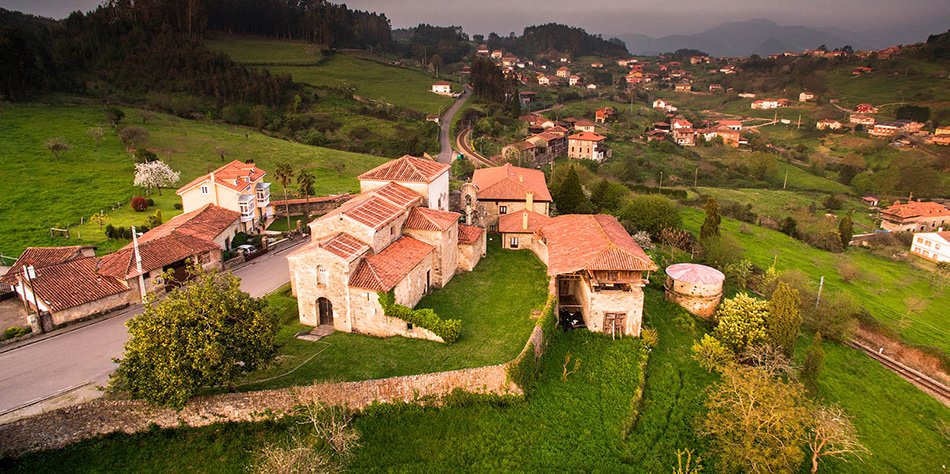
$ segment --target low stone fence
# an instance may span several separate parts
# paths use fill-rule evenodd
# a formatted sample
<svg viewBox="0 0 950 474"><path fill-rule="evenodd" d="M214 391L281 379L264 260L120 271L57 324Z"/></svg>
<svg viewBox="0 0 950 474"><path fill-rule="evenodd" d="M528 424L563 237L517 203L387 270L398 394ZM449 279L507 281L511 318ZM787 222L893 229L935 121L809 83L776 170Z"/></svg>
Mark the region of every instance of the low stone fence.
<svg viewBox="0 0 950 474"><path fill-rule="evenodd" d="M271 201L274 211L275 217L286 217L289 207L289 212L291 216L302 215L322 215L338 207L353 196L347 194L342 195L315 197L307 199L304 198L283 200Z"/></svg>
<svg viewBox="0 0 950 474"><path fill-rule="evenodd" d="M5 454L18 455L33 451L60 448L77 441L114 432L136 433L146 431L152 423L162 428L173 428L184 424L191 427L198 427L220 422L260 421L285 415L296 405L310 401L362 410L373 403L410 402L425 397L439 397L460 389L468 392L503 395L523 395L523 391L508 379L505 364L418 375L352 382L330 383L263 391L202 396L194 398L180 411L158 407L139 400L98 400L41 414L0 426L1 451Z"/></svg>

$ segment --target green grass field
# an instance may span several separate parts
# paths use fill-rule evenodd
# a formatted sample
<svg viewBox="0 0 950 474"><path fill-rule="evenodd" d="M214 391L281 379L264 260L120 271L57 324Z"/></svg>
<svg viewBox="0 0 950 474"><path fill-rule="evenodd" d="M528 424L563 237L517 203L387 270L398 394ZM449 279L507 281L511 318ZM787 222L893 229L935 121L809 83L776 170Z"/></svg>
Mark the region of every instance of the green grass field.
<svg viewBox="0 0 950 474"><path fill-rule="evenodd" d="M105 127L106 134L98 148L86 130L105 122L101 106L84 104L61 105L17 104L4 107L0 121L0 165L6 185L0 189L0 205L5 211L0 226L0 251L8 255L17 255L26 246L46 245L99 244L106 249L120 246L123 242L107 242L97 225L90 224L76 229L81 219L103 210L109 212L114 203L126 203L133 195L144 195L144 190L133 186L134 169L132 161L111 127ZM119 125L138 125L150 131L151 136L146 146L181 174L181 185L231 160L255 160L258 166L271 173L273 199L282 199L282 188L273 177L275 162L286 161L296 169L309 168L316 178L315 189L318 195L357 191L356 175L386 160L382 158L304 145L267 136L251 129L181 119L163 114L143 125L134 109L125 109L127 116ZM127 207L110 216L110 224L123 225L144 223L147 213L132 213ZM47 138L63 136L72 147L57 159L43 146ZM172 189L165 189L162 197L152 196L158 203L166 220L176 213L172 207L177 198ZM49 227L70 226L72 236L82 235L82 241L49 237ZM340 178L326 163L337 158L347 161L347 167ZM215 152L218 146L226 151L225 161Z"/></svg>
<svg viewBox="0 0 950 474"><path fill-rule="evenodd" d="M828 193L801 191L789 191L754 188L735 189L704 187L698 187L699 193L716 198L722 207L722 201L736 202L743 205L751 203L753 212L779 220L789 215L792 210L808 206L814 203L820 210L823 200L827 197ZM833 212L837 215L841 216L852 210L853 221L868 226L874 225L874 220L867 212L868 206L855 198L848 198L843 201L843 209Z"/></svg>
<svg viewBox="0 0 950 474"><path fill-rule="evenodd" d="M861 248L850 248L846 253L836 254L817 249L776 231L723 218L721 230L735 237L745 250L745 257L761 268L767 268L775 261L777 270L798 269L809 275L816 289L821 276L825 277L825 291L841 291L849 293L875 318L897 329L907 341L919 344L932 345L950 354L950 315L946 310L950 305L950 292L937 287L929 287L929 273L922 261L911 260L903 262L886 259ZM683 213L684 227L697 234L704 217L702 210L684 208ZM838 272L842 263L856 269L858 277L846 282ZM748 229L748 233L739 232L740 225ZM914 310L908 315L908 302ZM914 304L917 298L923 302Z"/></svg>
<svg viewBox="0 0 950 474"><path fill-rule="evenodd" d="M462 335L453 345L401 337L381 338L365 335L337 332L317 342L302 341L293 337L297 332L311 328L297 323L297 301L289 295L289 287L271 296L271 303L278 308L284 323L279 338L282 345L279 365L250 376L245 384L282 374L311 359L290 375L262 384L245 385L242 389L252 390L305 384L328 380L349 381L407 375L497 364L512 360L522 349L535 324L529 317L531 309L541 309L546 301L547 279L543 264L529 251L502 250L496 237L489 243L488 256L481 260L474 271L457 274L446 287L428 294L416 307L433 309L443 318L456 318L462 321Z"/></svg>
<svg viewBox="0 0 950 474"><path fill-rule="evenodd" d="M302 65L315 64L320 61L323 57L318 46L302 41L280 40L246 36L215 36L205 41L205 45L211 50L227 54L235 62L253 65L275 65L279 64Z"/></svg>
<svg viewBox="0 0 950 474"><path fill-rule="evenodd" d="M887 65L889 71L880 70L884 62L876 61L872 65L874 72L860 76L853 76L852 71L853 67L843 67L824 73L824 79L832 93L842 101L841 105L852 108L861 103L870 103L876 105L892 104L904 101L924 105L950 101L950 90L937 78L946 77L947 68L939 63L916 60L905 58L900 58ZM881 110L882 114L893 117L895 108L887 107Z"/></svg>

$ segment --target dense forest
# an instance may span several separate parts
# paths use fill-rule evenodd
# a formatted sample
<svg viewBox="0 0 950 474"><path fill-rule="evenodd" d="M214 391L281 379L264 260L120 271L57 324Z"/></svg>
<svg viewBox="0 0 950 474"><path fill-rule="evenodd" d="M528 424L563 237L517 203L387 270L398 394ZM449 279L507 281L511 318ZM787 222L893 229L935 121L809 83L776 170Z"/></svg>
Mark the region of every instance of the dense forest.
<svg viewBox="0 0 950 474"><path fill-rule="evenodd" d="M416 59L425 64L431 63L436 67L440 67L444 64L450 64L469 60L470 55L473 51L473 46L469 39L460 26L439 27L426 24L421 24L412 28L393 30L393 36L396 50L401 53L404 57Z"/></svg>
<svg viewBox="0 0 950 474"><path fill-rule="evenodd" d="M515 36L501 37L494 33L489 34L487 43L490 49L502 49L521 56L535 58L546 55L566 54L574 57L587 56L628 57L629 53L621 40L614 38L606 41L598 35L590 35L584 29L553 23L543 25L526 27L520 37Z"/></svg>

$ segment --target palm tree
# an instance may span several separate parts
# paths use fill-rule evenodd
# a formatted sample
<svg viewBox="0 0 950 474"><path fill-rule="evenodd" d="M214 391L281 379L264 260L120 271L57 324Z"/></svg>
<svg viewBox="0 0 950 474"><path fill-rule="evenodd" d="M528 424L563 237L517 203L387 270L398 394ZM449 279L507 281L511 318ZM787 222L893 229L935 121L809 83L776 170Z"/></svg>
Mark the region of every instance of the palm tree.
<svg viewBox="0 0 950 474"><path fill-rule="evenodd" d="M299 192L305 195L308 210L309 208L309 196L314 194L314 187L315 179L313 175L310 171L305 169L300 171L297 175L296 183L297 182Z"/></svg>
<svg viewBox="0 0 950 474"><path fill-rule="evenodd" d="M287 200L287 185L289 184L295 173L292 167L287 162L280 162L276 165L275 176L283 189L284 198L287 221L288 231L290 230L290 224L289 203Z"/></svg>

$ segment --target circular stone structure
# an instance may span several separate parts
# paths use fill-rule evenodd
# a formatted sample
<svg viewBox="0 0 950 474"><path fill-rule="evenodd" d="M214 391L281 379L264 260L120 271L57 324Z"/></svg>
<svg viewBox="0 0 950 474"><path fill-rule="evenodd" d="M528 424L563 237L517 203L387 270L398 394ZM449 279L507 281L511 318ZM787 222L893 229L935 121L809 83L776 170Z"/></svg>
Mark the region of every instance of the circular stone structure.
<svg viewBox="0 0 950 474"><path fill-rule="evenodd" d="M673 264L666 268L667 279L665 286L665 299L677 303L691 313L704 318L711 318L723 295L724 274L718 270L704 265L688 263Z"/></svg>

